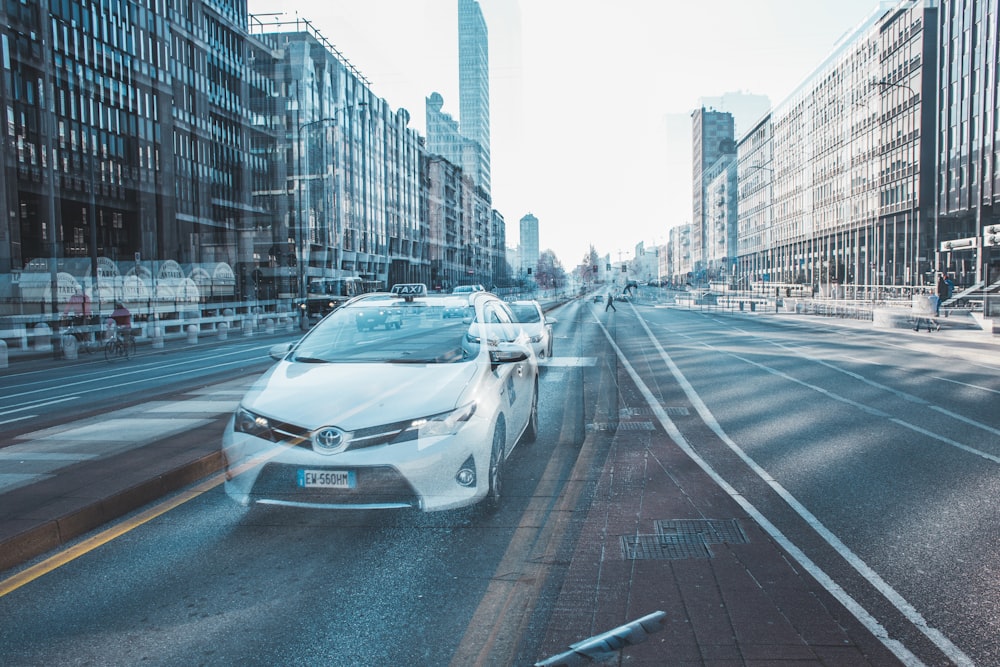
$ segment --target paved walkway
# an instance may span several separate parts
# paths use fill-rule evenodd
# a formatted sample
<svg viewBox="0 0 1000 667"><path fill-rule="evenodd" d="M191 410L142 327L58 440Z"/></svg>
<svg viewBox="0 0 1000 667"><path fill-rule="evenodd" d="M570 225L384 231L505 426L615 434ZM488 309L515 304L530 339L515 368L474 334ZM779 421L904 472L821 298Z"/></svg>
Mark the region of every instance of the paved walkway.
<svg viewBox="0 0 1000 667"><path fill-rule="evenodd" d="M664 628L640 644L625 648L621 655L630 665L883 665L898 664L894 656L826 591L787 558L783 552L708 475L660 431L619 429L560 595L555 602L540 660L567 652L571 644L657 611L666 611ZM0 574L14 568L123 515L220 469L219 445L224 424L248 384L245 379L196 390L176 401L159 401L25 435L0 451ZM942 331L873 330L871 322L776 313L728 313L733 317L767 317L788 326L829 327L880 333L919 352L958 356L1000 367L1000 336L944 324ZM122 439L107 449L108 419L148 436ZM589 659L569 654L543 664L589 664ZM157 420L155 429L142 430L142 421ZM57 465L52 457L53 447L63 454ZM41 469L50 472L42 478L30 473Z"/></svg>

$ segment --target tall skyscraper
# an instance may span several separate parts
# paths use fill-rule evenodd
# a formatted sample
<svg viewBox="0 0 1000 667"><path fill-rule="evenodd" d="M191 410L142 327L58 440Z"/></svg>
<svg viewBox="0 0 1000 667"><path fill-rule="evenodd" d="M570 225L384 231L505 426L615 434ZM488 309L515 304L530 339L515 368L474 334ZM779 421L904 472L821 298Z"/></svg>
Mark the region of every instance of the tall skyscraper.
<svg viewBox="0 0 1000 667"><path fill-rule="evenodd" d="M475 171L469 174L477 185L490 195L490 116L488 38L487 28L479 3L475 0L458 0L459 31L458 35L459 53L459 125L462 136L469 140L478 150L473 160L476 165Z"/></svg>
<svg viewBox="0 0 1000 667"><path fill-rule="evenodd" d="M691 236L691 261L697 279L699 273L707 268L706 227L710 213L706 198L706 174L723 156L735 156L736 148L734 137L734 119L731 113L708 110L703 107L694 111L692 115L693 141L693 206Z"/></svg>
<svg viewBox="0 0 1000 667"><path fill-rule="evenodd" d="M533 273L536 266L537 266L540 254L539 243L539 222L537 217L530 213L528 213L520 219L520 260L521 264L520 268L526 274L529 267Z"/></svg>

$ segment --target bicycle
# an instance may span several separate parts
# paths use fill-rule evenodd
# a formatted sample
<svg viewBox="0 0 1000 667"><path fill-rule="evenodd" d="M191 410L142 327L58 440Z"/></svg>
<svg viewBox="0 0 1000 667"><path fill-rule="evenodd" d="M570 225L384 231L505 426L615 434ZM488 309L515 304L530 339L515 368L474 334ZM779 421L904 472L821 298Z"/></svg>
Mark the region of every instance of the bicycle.
<svg viewBox="0 0 1000 667"><path fill-rule="evenodd" d="M104 347L105 359L108 361L116 361L120 359L128 359L136 354L136 346L135 337L130 329L120 329L116 327L111 332L111 334Z"/></svg>

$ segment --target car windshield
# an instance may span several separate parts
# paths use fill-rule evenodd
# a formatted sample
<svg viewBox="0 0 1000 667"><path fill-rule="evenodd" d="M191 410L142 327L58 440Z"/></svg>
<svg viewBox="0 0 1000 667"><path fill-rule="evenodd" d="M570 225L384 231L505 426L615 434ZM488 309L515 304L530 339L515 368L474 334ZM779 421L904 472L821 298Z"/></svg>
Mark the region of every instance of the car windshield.
<svg viewBox="0 0 1000 667"><path fill-rule="evenodd" d="M289 360L304 363L449 363L466 361L475 357L480 351L476 336L469 334L475 310L462 299L433 299L408 301L388 295L380 295L349 304L333 312L310 332L295 349Z"/></svg>

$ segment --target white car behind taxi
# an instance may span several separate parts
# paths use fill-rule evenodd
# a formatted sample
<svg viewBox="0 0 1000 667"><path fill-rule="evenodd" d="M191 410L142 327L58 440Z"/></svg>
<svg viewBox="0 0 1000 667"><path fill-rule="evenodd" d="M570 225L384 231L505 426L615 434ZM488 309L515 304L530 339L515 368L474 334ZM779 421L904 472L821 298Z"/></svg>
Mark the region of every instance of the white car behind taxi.
<svg viewBox="0 0 1000 667"><path fill-rule="evenodd" d="M547 318L538 300L518 300L510 303L509 305L518 323L528 335L536 355L539 358L547 358L552 356L553 348L553 325L557 321L553 318Z"/></svg>

